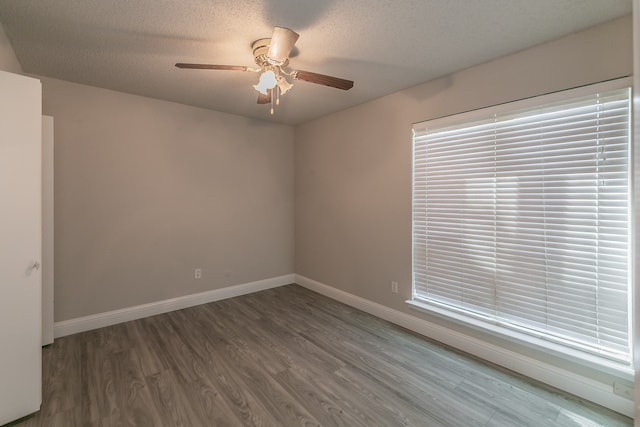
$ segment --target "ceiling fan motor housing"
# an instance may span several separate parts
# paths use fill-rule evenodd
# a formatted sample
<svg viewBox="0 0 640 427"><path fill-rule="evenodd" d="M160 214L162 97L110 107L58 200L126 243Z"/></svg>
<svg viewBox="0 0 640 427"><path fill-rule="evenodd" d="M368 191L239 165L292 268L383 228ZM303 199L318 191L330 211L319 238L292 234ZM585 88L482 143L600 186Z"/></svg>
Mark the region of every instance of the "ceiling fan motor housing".
<svg viewBox="0 0 640 427"><path fill-rule="evenodd" d="M255 63L262 68L265 69L269 68L271 66L286 67L289 62L288 57L284 62L280 63L269 58L268 59L268 55L269 47L271 42L271 38L263 38L257 40L252 43L252 47L254 58Z"/></svg>

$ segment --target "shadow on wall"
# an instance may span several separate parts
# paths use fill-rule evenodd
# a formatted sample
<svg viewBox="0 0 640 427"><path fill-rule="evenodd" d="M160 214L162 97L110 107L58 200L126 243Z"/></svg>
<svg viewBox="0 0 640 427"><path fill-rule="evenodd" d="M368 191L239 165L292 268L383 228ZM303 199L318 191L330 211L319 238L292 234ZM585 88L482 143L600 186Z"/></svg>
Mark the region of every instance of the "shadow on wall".
<svg viewBox="0 0 640 427"><path fill-rule="evenodd" d="M424 102L447 90L453 86L453 78L450 74L441 78L427 82L421 84L405 90L401 92L404 95L417 102Z"/></svg>

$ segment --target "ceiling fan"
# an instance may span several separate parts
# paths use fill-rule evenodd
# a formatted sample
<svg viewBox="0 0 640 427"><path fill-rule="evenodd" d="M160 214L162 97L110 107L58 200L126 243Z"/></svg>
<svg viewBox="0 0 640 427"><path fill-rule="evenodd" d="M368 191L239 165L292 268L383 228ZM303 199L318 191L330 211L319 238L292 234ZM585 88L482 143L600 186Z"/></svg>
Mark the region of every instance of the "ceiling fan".
<svg viewBox="0 0 640 427"><path fill-rule="evenodd" d="M353 87L354 82L352 81L330 76L301 70L288 70L290 56L299 35L290 29L275 26L271 38L264 38L256 40L252 44L254 59L259 68L252 68L244 66L183 63L175 63L176 67L186 69L228 70L237 71L249 71L260 73L259 83L253 86L259 92L257 104L271 104L271 114L274 114L274 106L279 104L280 95L285 94L293 85L292 80L300 80L323 85L343 90L348 90Z"/></svg>

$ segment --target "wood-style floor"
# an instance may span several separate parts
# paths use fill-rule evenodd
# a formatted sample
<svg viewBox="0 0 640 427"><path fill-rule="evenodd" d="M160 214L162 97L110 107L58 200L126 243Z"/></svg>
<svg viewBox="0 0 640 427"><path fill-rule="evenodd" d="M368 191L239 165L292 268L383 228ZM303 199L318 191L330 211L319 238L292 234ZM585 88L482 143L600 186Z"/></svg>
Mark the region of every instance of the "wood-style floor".
<svg viewBox="0 0 640 427"><path fill-rule="evenodd" d="M386 322L295 285L291 285L62 338L44 350L42 410L14 425L22 427L127 426L285 426L344 426L348 427L399 426L573 426L631 426L631 419L553 391L440 346Z"/></svg>

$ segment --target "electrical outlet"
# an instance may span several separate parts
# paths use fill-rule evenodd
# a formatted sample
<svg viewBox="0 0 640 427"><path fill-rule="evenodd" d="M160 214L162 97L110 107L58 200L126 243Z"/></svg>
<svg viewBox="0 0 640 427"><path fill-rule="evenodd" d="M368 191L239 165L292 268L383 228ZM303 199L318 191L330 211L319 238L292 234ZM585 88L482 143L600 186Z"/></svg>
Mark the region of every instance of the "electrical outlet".
<svg viewBox="0 0 640 427"><path fill-rule="evenodd" d="M616 395L632 400L634 399L634 393L633 386L628 385L618 382L614 382L613 387L613 391Z"/></svg>
<svg viewBox="0 0 640 427"><path fill-rule="evenodd" d="M197 268L195 269L194 278L196 279L200 279L202 275L202 270L201 268Z"/></svg>
<svg viewBox="0 0 640 427"><path fill-rule="evenodd" d="M398 282L394 281L392 281L391 284L391 289L392 293L398 293Z"/></svg>

